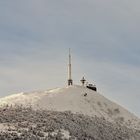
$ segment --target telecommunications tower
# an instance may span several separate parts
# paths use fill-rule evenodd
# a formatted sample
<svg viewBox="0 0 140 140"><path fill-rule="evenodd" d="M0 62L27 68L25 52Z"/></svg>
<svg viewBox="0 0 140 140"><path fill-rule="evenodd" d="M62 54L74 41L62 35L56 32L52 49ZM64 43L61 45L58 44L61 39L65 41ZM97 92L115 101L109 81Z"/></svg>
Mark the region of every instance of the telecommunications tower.
<svg viewBox="0 0 140 140"><path fill-rule="evenodd" d="M68 71L68 86L73 85L72 75L72 71L71 58L71 52L69 47L69 58Z"/></svg>

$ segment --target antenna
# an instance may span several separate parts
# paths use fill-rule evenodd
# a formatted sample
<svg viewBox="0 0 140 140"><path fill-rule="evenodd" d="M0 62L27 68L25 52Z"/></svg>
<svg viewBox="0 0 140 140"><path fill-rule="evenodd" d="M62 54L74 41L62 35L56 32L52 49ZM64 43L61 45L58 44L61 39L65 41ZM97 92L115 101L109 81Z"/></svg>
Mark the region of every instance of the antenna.
<svg viewBox="0 0 140 140"><path fill-rule="evenodd" d="M72 73L71 66L72 68L71 63L71 51L69 47L69 58L68 71L68 86L73 85L72 74Z"/></svg>

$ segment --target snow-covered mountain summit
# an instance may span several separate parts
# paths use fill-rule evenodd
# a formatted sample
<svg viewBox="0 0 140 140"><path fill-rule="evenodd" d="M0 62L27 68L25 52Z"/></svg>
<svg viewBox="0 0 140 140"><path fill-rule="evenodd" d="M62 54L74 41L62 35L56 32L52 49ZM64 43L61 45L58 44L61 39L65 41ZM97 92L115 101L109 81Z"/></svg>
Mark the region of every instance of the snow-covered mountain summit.
<svg viewBox="0 0 140 140"><path fill-rule="evenodd" d="M124 124L130 127L140 128L140 120L135 116L124 108L109 100L100 94L83 86L73 85L75 86L70 86L63 88L58 88L45 91L26 93L20 93L5 97L0 99L0 104L1 106L6 105L21 105L25 107L29 107L30 106L34 109L42 109L56 111L70 111L73 113L77 113L87 115L92 117L93 116L101 117L107 120L108 121L116 123Z"/></svg>

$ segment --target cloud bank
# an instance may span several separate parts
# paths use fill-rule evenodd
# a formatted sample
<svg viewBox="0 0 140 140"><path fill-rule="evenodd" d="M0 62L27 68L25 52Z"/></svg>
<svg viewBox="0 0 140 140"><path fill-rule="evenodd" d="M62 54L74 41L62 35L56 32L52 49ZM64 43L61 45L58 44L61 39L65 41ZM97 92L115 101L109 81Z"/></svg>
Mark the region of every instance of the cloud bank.
<svg viewBox="0 0 140 140"><path fill-rule="evenodd" d="M139 25L140 21L139 14L140 16L140 11L139 7L140 1L136 0L131 1L129 0L116 0L118 1L110 0L103 1L97 0L67 0L69 1L61 0L26 0L22 1L14 0L12 1L9 0L5 1L0 1L0 97L2 97L14 93L23 91L40 90L66 85L67 75L67 58L68 48L72 48L73 62L73 78L76 84L84 74L90 82L95 81L101 93L119 103L136 114L140 116L140 104L138 99L140 98L140 91L139 87L140 81L140 72L139 74L140 66L140 43L139 39L140 33L140 29Z"/></svg>

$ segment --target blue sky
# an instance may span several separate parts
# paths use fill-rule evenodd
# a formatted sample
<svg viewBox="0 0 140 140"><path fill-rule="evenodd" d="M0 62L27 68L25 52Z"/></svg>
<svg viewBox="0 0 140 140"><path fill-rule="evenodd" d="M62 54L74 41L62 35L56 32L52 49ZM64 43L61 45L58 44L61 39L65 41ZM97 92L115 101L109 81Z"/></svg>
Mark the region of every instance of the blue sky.
<svg viewBox="0 0 140 140"><path fill-rule="evenodd" d="M42 90L57 87L62 87L66 85L68 56L68 48L72 48L73 72L73 79L75 84L79 84L80 79L84 75L89 82L95 82L100 93L123 106L140 117L140 87L139 89L140 81L140 25L140 8L139 10L140 0L107 0L105 1L97 0L30 0L18 1L20 0L1 0L0 3L0 97L23 91Z"/></svg>

